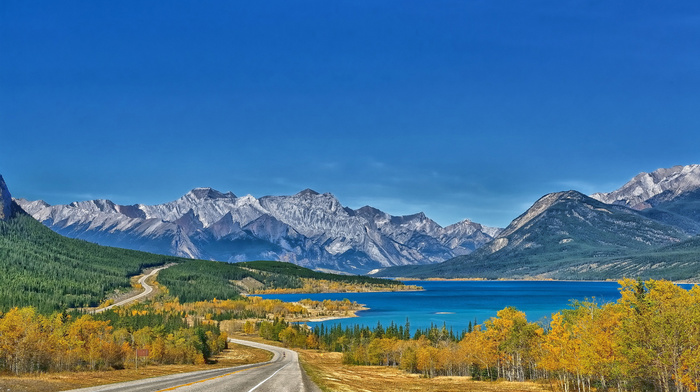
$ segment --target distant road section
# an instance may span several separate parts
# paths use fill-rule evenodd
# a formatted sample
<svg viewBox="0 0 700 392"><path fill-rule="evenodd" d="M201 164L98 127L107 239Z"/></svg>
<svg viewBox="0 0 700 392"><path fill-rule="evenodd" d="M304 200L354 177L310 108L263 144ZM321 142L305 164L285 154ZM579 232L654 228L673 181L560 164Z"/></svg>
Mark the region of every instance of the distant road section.
<svg viewBox="0 0 700 392"><path fill-rule="evenodd" d="M225 391L248 392L279 392L283 391L306 392L321 392L319 388L309 380L299 363L297 353L291 350L259 343L235 339L228 339L232 342L262 349L272 352L274 357L269 361L261 363L227 368L185 373L101 386L72 390L83 392L148 392L167 391L190 392L221 392Z"/></svg>
<svg viewBox="0 0 700 392"><path fill-rule="evenodd" d="M140 299L145 297L153 291L153 287L147 284L146 281L149 277L155 276L159 271L167 268L175 264L169 264L164 266L157 268L152 271L147 275L145 275L138 280L138 283L143 287L144 291L134 296L118 302L109 306L95 310L94 313L100 313L105 311L114 307L121 306Z"/></svg>

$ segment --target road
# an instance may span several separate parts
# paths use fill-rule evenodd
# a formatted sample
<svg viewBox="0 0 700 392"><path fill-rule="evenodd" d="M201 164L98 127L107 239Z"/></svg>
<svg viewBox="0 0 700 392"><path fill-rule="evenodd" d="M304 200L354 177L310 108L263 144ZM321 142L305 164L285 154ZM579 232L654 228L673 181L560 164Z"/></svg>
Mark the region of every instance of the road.
<svg viewBox="0 0 700 392"><path fill-rule="evenodd" d="M152 271L147 275L145 275L138 280L138 284L139 284L143 287L144 291L134 296L118 302L109 306L95 310L94 313L100 313L105 311L114 307L121 306L145 297L153 291L153 287L147 284L146 281L149 277L156 275L160 271L175 264L169 264L164 266L157 268Z"/></svg>
<svg viewBox="0 0 700 392"><path fill-rule="evenodd" d="M259 343L233 339L228 340L232 342L263 349L273 353L273 357L270 361L256 364L245 365L229 368L217 369L178 374L128 382L73 390L83 392L154 392L158 391L197 392L221 392L225 391L246 392L320 392L319 388L309 380L299 363L297 353L291 350Z"/></svg>

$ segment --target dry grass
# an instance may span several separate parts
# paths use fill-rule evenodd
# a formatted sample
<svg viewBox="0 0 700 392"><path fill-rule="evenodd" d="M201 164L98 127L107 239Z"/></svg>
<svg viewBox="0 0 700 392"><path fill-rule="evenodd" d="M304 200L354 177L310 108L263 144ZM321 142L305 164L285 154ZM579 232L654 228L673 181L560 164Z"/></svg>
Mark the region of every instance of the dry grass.
<svg viewBox="0 0 700 392"><path fill-rule="evenodd" d="M395 368L379 366L355 366L342 364L342 354L333 352L323 352L316 350L295 349L305 370L311 379L325 392L409 392L413 391L426 392L530 392L548 392L552 390L548 384L540 384L532 382L488 382L474 381L467 377L449 377L423 378L419 375L407 373ZM283 347L282 343L265 340L256 335L248 335L239 333L232 337Z"/></svg>
<svg viewBox="0 0 700 392"><path fill-rule="evenodd" d="M270 352L254 348L230 343L230 348L214 358L216 363L201 365L166 365L158 366L152 365L135 369L114 370L110 371L50 373L27 376L10 376L0 375L0 392L12 391L33 392L51 392L134 380L178 373L241 365L250 363L265 362L272 358Z"/></svg>
<svg viewBox="0 0 700 392"><path fill-rule="evenodd" d="M517 382L486 382L474 381L466 377L449 377L423 378L419 375L407 373L391 367L371 366L355 366L342 364L342 355L338 353L328 353L309 350L298 350L305 369L314 382L325 391L341 392L358 391L378 392L382 391L401 392L407 391L436 392L490 391L529 392L550 391L548 386L530 382L521 383Z"/></svg>

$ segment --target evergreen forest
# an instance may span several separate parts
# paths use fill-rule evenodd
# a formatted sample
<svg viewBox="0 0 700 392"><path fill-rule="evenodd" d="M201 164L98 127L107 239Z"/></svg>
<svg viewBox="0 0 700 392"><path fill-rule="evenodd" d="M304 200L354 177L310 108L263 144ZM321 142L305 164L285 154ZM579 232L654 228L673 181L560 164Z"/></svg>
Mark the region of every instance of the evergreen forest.
<svg viewBox="0 0 700 392"><path fill-rule="evenodd" d="M67 238L52 231L25 213L19 212L10 219L0 221L0 311L6 311L14 307L33 306L40 312L45 313L72 308L97 306L109 294L117 290L130 290L130 277L139 274L142 269L166 264L175 260L171 257L102 246L84 241Z"/></svg>
<svg viewBox="0 0 700 392"><path fill-rule="evenodd" d="M241 289L233 282L251 277L260 284L262 289L294 289L303 287L302 278L332 280L351 284L360 283L374 286L378 288L402 286L400 282L383 279L320 273L288 263L273 261L263 261L233 264L223 262L188 259L97 245L89 242L62 237L20 210L10 219L0 221L0 311L6 311L14 307L32 306L42 314L74 308L95 307L117 291L125 292L131 289L130 277L140 274L143 269L173 263L177 264L160 272L158 280L176 297L183 302L190 302L215 299L234 299L240 296Z"/></svg>

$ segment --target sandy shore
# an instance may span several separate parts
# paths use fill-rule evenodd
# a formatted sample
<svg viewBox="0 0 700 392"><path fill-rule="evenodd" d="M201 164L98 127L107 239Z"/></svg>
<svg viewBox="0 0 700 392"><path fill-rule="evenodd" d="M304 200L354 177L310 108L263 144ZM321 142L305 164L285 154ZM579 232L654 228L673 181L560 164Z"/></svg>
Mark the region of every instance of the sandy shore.
<svg viewBox="0 0 700 392"><path fill-rule="evenodd" d="M248 296L263 295L290 294L333 294L356 293L373 293L396 292L402 292L425 291L421 286L407 285L406 289L389 288L391 289L361 290L322 290L318 291L314 290L296 289L283 289L261 290L257 290L252 293L242 293L240 294Z"/></svg>
<svg viewBox="0 0 700 392"><path fill-rule="evenodd" d="M369 310L370 308L362 306L361 308L349 311L347 315L336 315L317 317L307 318L296 320L294 322L324 322L326 321L342 319L358 317L356 313L360 311Z"/></svg>

